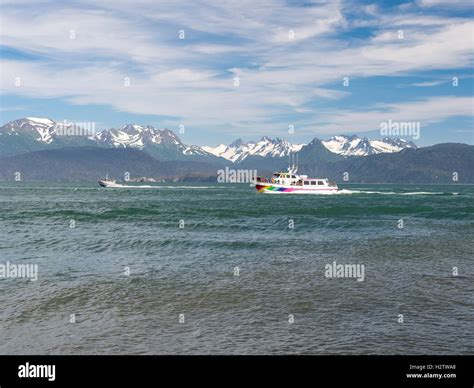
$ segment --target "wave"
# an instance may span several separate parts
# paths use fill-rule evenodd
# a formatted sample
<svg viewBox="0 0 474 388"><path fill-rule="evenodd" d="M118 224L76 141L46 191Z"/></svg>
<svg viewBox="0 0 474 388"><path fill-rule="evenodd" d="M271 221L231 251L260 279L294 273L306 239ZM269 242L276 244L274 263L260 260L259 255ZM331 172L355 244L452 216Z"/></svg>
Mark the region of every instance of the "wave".
<svg viewBox="0 0 474 388"><path fill-rule="evenodd" d="M236 187L208 186L168 186L146 185L126 185L118 184L114 187L110 187L107 189L155 189L215 189L217 188L232 189ZM1 190L5 189L16 190L66 190L71 191L86 190L90 191L91 190L95 191L105 189L100 187L75 187L53 186L46 187L40 186L15 186L13 187L0 187Z"/></svg>
<svg viewBox="0 0 474 388"><path fill-rule="evenodd" d="M115 186L107 188L110 189L211 189L216 187L206 186L163 186L141 185L124 185L118 184Z"/></svg>

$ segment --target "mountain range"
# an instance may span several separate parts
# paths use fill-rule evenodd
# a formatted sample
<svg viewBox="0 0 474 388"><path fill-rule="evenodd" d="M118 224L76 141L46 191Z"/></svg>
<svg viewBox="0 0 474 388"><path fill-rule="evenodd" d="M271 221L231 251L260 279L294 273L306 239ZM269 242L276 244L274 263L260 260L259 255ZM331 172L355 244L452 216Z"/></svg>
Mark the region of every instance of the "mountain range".
<svg viewBox="0 0 474 388"><path fill-rule="evenodd" d="M85 123L76 123L58 122L45 118L28 117L10 122L0 128L0 157L10 156L33 151L57 149L67 147L83 147L81 146L108 148L128 148L139 149L160 160L201 160L212 159L216 157L197 146L188 146L182 143L178 136L172 131L168 129L156 129L151 126L144 126L128 124L118 129L108 129L97 133Z"/></svg>
<svg viewBox="0 0 474 388"><path fill-rule="evenodd" d="M125 171L130 172L134 177L145 176L161 179L198 180L215 180L217 170L224 167L247 169L256 169L263 175L287 168L290 153L298 158L300 172L318 176L326 176L340 182L342 173L349 172L353 182L451 183L453 171L459 174L461 183L474 183L474 146L448 143L429 147L418 148L413 142L397 138L370 139L344 135L334 136L327 140L314 139L306 144L293 144L284 139L264 137L257 141L244 142L241 138L228 145L221 144L215 147L187 145L171 130L131 124L96 132L87 126L64 122L58 122L45 118L28 117L9 122L0 128L0 179L11 179L15 171L23 171L25 179L94 180L102 177L107 173L120 179Z"/></svg>
<svg viewBox="0 0 474 388"><path fill-rule="evenodd" d="M290 153L297 153L307 144L293 144L281 138L272 139L266 136L257 141L244 142L240 138L228 145L221 144L216 147L185 145L174 132L168 129L157 129L150 125L144 126L133 124L127 124L118 129L107 129L100 132L95 132L83 125L64 122L56 122L47 118L29 117L9 122L0 128L0 157L9 156L32 151L79 146L95 146L109 148L133 148L142 150L159 160L203 160L212 161L214 157L223 158L234 163L240 163L250 156L273 157L286 157ZM381 140L371 140L354 135L350 136L340 135L321 142L331 152L346 156L364 156L382 153L398 152L406 148L416 148L416 144L400 139L385 138Z"/></svg>

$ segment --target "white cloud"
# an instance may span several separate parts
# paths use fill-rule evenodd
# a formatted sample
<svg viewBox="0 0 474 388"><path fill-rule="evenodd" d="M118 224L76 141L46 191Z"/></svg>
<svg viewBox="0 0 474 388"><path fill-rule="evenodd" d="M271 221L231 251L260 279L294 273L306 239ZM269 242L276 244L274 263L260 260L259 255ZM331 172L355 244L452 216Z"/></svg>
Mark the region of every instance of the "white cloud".
<svg viewBox="0 0 474 388"><path fill-rule="evenodd" d="M472 9L472 1L470 0L417 0L417 4L422 7L434 7L461 8L467 8Z"/></svg>
<svg viewBox="0 0 474 388"><path fill-rule="evenodd" d="M268 128L279 124L283 129L287 125L276 121L293 114L306 129L320 121L319 101L337 100L347 95L350 89L343 92L326 87L333 82L342 82L342 77L394 76L422 72L432 69L456 69L472 66L472 23L469 19L417 14L411 7L400 8L400 14L393 15L383 14L380 7L372 5L362 7L358 19L347 18L348 9L342 1L317 2L313 7L292 6L283 1L233 1L159 2L148 0L101 0L100 3L83 0L76 3L59 5L46 1L40 10L34 1L3 2L1 43L19 50L39 55L41 59L36 61L4 60L2 64L2 89L7 92L29 97L59 97L76 104L105 104L123 112L176 116L176 122L187 122L211 129L229 125L229 130L236 128ZM322 115L326 121L335 120L333 124L320 127L330 130L338 125L349 126L351 118L356 126L369 125L380 112L376 110L370 113L343 112ZM372 38L351 40L347 32L358 26L371 26L374 34ZM22 79L22 87L15 87L13 79L19 75ZM178 40L178 29L185 29L186 39ZM234 75L240 78L240 87L233 86ZM397 39L397 32L402 27L405 39ZM124 77L130 77L131 87L124 87ZM409 112L408 104L399 106L401 112ZM289 30L294 30L294 39L289 39ZM385 106L384 109L398 110L396 106ZM70 30L75 32L75 39L70 39ZM338 37L338 33L346 33L345 38ZM412 106L423 109L416 101ZM450 112L442 110L446 119Z"/></svg>
<svg viewBox="0 0 474 388"><path fill-rule="evenodd" d="M416 122L420 122L422 128L434 123L440 122L448 118L459 116L472 116L474 113L474 99L470 97L444 96L430 98L420 101L391 104L382 104L367 111L351 111L343 110L323 113L317 120L323 123L331 123L327 124L315 125L315 132L325 134L334 133L332 134L343 133L350 131L360 132L380 129L380 124L391 119L393 121Z"/></svg>
<svg viewBox="0 0 474 388"><path fill-rule="evenodd" d="M439 81L429 81L413 83L412 86L425 87L431 87L440 85L446 82L445 80L441 80Z"/></svg>

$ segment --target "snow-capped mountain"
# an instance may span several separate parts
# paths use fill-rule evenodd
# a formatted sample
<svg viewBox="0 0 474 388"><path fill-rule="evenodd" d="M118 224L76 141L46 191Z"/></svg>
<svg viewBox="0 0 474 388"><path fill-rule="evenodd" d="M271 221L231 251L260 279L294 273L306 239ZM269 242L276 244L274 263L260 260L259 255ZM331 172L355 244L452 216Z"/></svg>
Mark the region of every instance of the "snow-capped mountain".
<svg viewBox="0 0 474 388"><path fill-rule="evenodd" d="M235 163L241 162L249 156L274 157L284 157L290 153L298 152L305 144L292 144L282 139L276 138L275 140L265 136L258 141L252 141L245 143L240 139L236 140L228 146L221 144L216 147L209 147L207 146L201 147L206 151L216 156L222 157Z"/></svg>
<svg viewBox="0 0 474 388"><path fill-rule="evenodd" d="M235 163L241 162L249 156L276 157L281 157L288 156L289 152L294 153L299 152L306 144L292 144L284 140L278 138L274 139L267 137L263 137L258 141L252 141L245 143L239 138L228 146L221 144L215 147L205 146L201 148L210 153L224 158ZM325 148L334 153L345 156L364 156L381 153L389 153L398 152L406 148L417 148L414 143L401 139L397 139L385 138L381 140L370 140L366 138L361 138L356 135L348 136L335 136L326 141L321 141Z"/></svg>
<svg viewBox="0 0 474 388"><path fill-rule="evenodd" d="M47 118L28 117L9 122L0 128L0 156L12 156L17 154L48 149L57 148L79 146L89 146L94 145L94 142L86 136L67 136L72 126L70 123L59 123Z"/></svg>
<svg viewBox="0 0 474 388"><path fill-rule="evenodd" d="M380 140L371 140L367 138L361 138L356 135L349 136L341 135L339 136L335 136L326 141L322 141L322 144L329 150L334 153L345 156L364 156L382 153L391 153L398 152L406 148L417 148L417 146L412 142L401 139L392 139L387 137Z"/></svg>
<svg viewBox="0 0 474 388"><path fill-rule="evenodd" d="M185 147L178 137L174 133L168 129L156 129L152 126L142 126L134 124L128 124L118 129L108 129L98 133L93 138L97 140L97 141L114 148L124 148L129 147L138 148L142 148L147 145L158 144L172 144Z"/></svg>
<svg viewBox="0 0 474 388"><path fill-rule="evenodd" d="M281 138L272 139L266 136L257 141L243 142L240 138L229 145L220 144L216 147L187 145L183 143L175 133L168 129L157 129L150 125L144 126L133 124L127 124L118 129L107 129L100 132L92 131L88 128L78 129L78 123L68 122L56 122L48 118L29 117L9 122L0 128L0 157L54 148L89 146L96 146L104 148L135 148L146 152L157 159L165 161L182 161L186 160L222 163L226 160L234 163L249 162L253 161L254 157L262 157L267 159L287 157L291 153L297 153L309 145L301 144L293 144ZM391 153L398 152L406 148L417 148L414 143L401 139L385 138L381 140L370 140L366 138L361 138L356 135L348 136L341 135L333 137L325 141L318 141L331 153L343 156L366 156L381 153Z"/></svg>
<svg viewBox="0 0 474 388"><path fill-rule="evenodd" d="M14 136L27 135L34 138L37 141L43 143L50 144L53 140L55 129L55 122L49 119L45 118L29 117L13 121L12 121L3 126L0 132L0 136Z"/></svg>
<svg viewBox="0 0 474 388"><path fill-rule="evenodd" d="M89 128L80 128L81 123L65 122L56 122L47 118L29 117L9 122L0 128L0 156L9 156L34 151L56 148L82 146L97 146L105 148L136 148L145 151L152 156L161 160L194 160L207 161L216 157L200 148L202 147L184 144L174 132L168 129L157 129L151 126L144 126L133 124L129 124L117 129L107 129L100 132L93 131Z"/></svg>
<svg viewBox="0 0 474 388"><path fill-rule="evenodd" d="M154 148L164 151L163 149L173 150L185 156L202 156L207 157L211 155L200 147L184 144L174 132L168 129L157 129L152 126L142 126L134 124L128 124L118 129L108 129L96 134L93 139L103 146L114 148L134 148L150 150Z"/></svg>
<svg viewBox="0 0 474 388"><path fill-rule="evenodd" d="M284 140L264 137L259 140L245 143L240 139L227 146L203 147L184 144L172 130L131 124L115 129L109 129L99 132L77 133L76 123L57 122L46 118L29 117L12 121L0 127L0 179L11 180L19 170L27 179L66 180L98 180L106 171L116 178L129 171L135 176L189 180L215 180L216 172L234 162L241 168L256 169L264 176L287 168L289 152L296 153L301 173L312 176L327 177L338 182L345 172L350 172L351 182L395 183L408 183L427 182L431 183L452 182L452 171L456 170L465 181L471 183L474 179L473 170L474 146L448 143L418 149L412 142L401 139L386 138L375 140L354 136L335 136L327 140L314 139L307 144L292 144Z"/></svg>

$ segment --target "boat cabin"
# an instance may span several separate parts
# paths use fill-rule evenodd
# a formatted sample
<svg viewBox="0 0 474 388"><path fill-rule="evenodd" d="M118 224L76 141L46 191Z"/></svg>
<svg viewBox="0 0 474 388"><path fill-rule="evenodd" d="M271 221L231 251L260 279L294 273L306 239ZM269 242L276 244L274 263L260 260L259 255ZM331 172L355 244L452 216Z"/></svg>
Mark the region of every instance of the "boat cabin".
<svg viewBox="0 0 474 388"><path fill-rule="evenodd" d="M277 172L279 173L274 173L270 183L294 186L328 186L328 179L320 179L308 178L307 175L298 175L290 173L283 173Z"/></svg>

